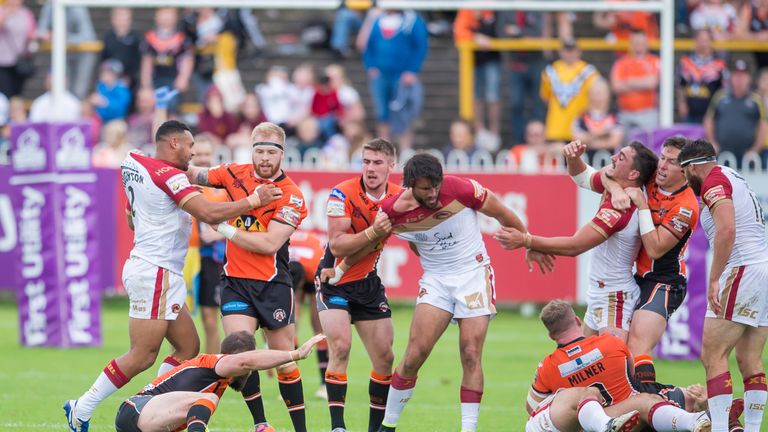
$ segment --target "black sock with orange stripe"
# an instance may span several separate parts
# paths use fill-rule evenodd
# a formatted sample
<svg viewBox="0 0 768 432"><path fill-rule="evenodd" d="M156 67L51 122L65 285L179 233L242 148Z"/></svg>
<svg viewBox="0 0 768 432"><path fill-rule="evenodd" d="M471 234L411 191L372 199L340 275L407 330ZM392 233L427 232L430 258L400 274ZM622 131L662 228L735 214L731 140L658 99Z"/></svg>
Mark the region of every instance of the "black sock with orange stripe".
<svg viewBox="0 0 768 432"><path fill-rule="evenodd" d="M368 432L377 432L379 429L383 420L386 409L386 405L391 381L391 375L379 375L375 371L371 371L369 385L370 408L369 415L369 423Z"/></svg>
<svg viewBox="0 0 768 432"><path fill-rule="evenodd" d="M306 424L304 398L300 371L296 369L286 374L278 373L279 390L284 401L288 409L295 432L306 432Z"/></svg>
<svg viewBox="0 0 768 432"><path fill-rule="evenodd" d="M331 429L342 428L346 428L344 420L344 412L347 389L347 375L339 373L325 372L325 381L328 397L328 403L331 420Z"/></svg>
<svg viewBox="0 0 768 432"><path fill-rule="evenodd" d="M656 374L652 356L648 355L639 355L634 358L635 379L640 382L656 382Z"/></svg>
<svg viewBox="0 0 768 432"><path fill-rule="evenodd" d="M316 349L319 370L322 384L325 380L325 376L328 364L328 350L327 341L323 340L317 344Z"/></svg>
<svg viewBox="0 0 768 432"><path fill-rule="evenodd" d="M192 432L205 432L210 418L215 410L216 406L211 400L203 398L196 400L188 411L186 418L187 431Z"/></svg>
<svg viewBox="0 0 768 432"><path fill-rule="evenodd" d="M245 383L241 392L254 421L254 425L261 423L266 423L264 408L260 388L260 379L258 371L252 371Z"/></svg>

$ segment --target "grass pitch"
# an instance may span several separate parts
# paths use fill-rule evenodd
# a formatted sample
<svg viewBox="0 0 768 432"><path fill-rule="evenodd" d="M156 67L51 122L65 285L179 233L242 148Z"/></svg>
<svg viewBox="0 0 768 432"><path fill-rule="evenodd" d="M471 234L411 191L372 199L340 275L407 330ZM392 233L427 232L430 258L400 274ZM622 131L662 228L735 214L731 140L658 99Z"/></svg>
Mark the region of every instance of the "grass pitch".
<svg viewBox="0 0 768 432"><path fill-rule="evenodd" d="M0 302L0 387L5 389L0 406L0 429L18 431L67 430L62 408L64 400L79 397L90 385L109 360L122 354L128 347L127 320L127 300L111 299L104 301L103 314L104 347L67 350L19 347L17 311L14 302ZM526 418L525 397L538 362L555 347L536 318L525 318L513 311L502 311L491 323L484 351L485 386L478 431L523 431ZM459 394L461 370L458 354L458 327L450 326L434 350L421 372L414 395L402 415L398 431L457 431L460 425ZM368 415L367 385L370 365L361 342L356 337L352 347L345 418L349 431L366 431ZM320 383L315 354L300 364L306 400L308 429L312 431L330 431L330 422L326 402L313 396ZM251 419L239 393L227 391L210 424L211 431L253 431ZM151 381L157 370L154 366L102 403L92 418L91 431L114 431L114 419L119 403ZM268 420L280 431L291 431L291 423L284 405L280 399L276 379L266 377L262 371L262 390ZM657 362L660 381L684 385L704 381L704 371L699 362ZM411 305L396 305L393 309L395 332L395 362L399 361L404 351L413 310ZM311 332L304 313L300 325L300 340L306 340ZM165 345L157 358L161 359L171 350Z"/></svg>

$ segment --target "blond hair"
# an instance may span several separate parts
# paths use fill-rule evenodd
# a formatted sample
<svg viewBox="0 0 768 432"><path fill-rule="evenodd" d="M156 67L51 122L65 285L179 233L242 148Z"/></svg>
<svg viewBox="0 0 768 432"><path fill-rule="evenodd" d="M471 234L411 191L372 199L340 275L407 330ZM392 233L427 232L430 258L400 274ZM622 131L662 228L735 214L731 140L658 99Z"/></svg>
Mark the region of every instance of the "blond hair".
<svg viewBox="0 0 768 432"><path fill-rule="evenodd" d="M264 141L270 138L275 139L276 143L283 145L286 139L286 135L284 129L278 125L270 122L263 122L255 126L251 134L251 142L254 143L260 141Z"/></svg>
<svg viewBox="0 0 768 432"><path fill-rule="evenodd" d="M555 338L568 329L573 325L573 318L575 317L575 313L571 305L567 302L560 300L552 300L543 308L539 316L540 319L548 331L551 337Z"/></svg>

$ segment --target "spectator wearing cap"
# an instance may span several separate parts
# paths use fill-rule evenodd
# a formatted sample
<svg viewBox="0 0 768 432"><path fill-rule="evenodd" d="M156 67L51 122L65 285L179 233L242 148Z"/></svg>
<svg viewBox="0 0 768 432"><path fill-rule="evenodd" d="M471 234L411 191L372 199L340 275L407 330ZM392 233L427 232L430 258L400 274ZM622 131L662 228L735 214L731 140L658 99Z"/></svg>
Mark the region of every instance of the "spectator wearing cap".
<svg viewBox="0 0 768 432"><path fill-rule="evenodd" d="M711 33L707 30L697 30L694 36L694 50L692 54L682 56L679 63L677 93L677 110L679 119L685 122L700 124L703 119L713 95L722 87L726 72L726 63L713 52Z"/></svg>
<svg viewBox="0 0 768 432"><path fill-rule="evenodd" d="M649 52L648 39L645 33L639 30L634 30L629 37L630 48L628 53L616 61L611 70L611 83L613 90L616 94L619 110L619 120L626 128L637 127L645 129L653 129L659 125L659 111L658 90L660 75L660 63L659 58Z"/></svg>
<svg viewBox="0 0 768 432"><path fill-rule="evenodd" d="M114 120L120 119L124 119L128 113L131 102L131 95L129 87L119 78L123 73L123 68L121 63L117 60L105 60L100 66L99 75L95 93L91 97L91 102L97 113L104 123Z"/></svg>
<svg viewBox="0 0 768 432"><path fill-rule="evenodd" d="M363 55L363 61L368 77L377 120L378 134L381 138L389 139L391 135L397 135L401 150L412 147L413 138L411 124L413 118L401 116L407 122L402 132L392 130L391 125L392 101L397 99L401 102L409 100L406 96L420 93L418 92L400 92L398 88L415 86L418 82L418 77L428 50L428 35L424 21L414 11L404 11L388 10L374 20L367 38ZM397 103L396 108L403 109L411 105Z"/></svg>
<svg viewBox="0 0 768 432"><path fill-rule="evenodd" d="M542 74L540 97L548 105L546 120L546 139L550 141L565 142L572 140L572 124L587 108L588 98L587 94L594 80L600 76L596 68L581 59L581 52L576 45L574 39L564 39L559 53L560 59L547 66Z"/></svg>
<svg viewBox="0 0 768 432"><path fill-rule="evenodd" d="M706 137L715 147L720 152L731 152L736 158L739 169L746 153L753 152L758 153L763 150L768 134L768 125L766 119L765 107L759 95L751 90L751 73L748 64L740 59L735 61L731 72L729 88L720 90L713 98L704 120L704 125Z"/></svg>

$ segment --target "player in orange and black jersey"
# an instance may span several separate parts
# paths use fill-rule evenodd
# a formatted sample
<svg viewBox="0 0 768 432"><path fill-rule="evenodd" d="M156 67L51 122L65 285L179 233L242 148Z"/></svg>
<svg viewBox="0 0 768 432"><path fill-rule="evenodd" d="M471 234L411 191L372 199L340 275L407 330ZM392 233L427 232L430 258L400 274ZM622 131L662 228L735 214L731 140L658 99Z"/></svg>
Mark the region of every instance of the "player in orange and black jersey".
<svg viewBox="0 0 768 432"><path fill-rule="evenodd" d="M345 430L344 415L344 402L346 397L348 357L352 338L350 323L354 323L372 362L369 386L370 404L369 431L377 431L383 419L391 377L393 357L393 329L390 311L384 289L376 268L384 241L391 228L388 218L379 214L379 205L385 199L398 193L402 188L389 180L389 175L395 166L396 149L388 140L375 139L364 144L362 152L363 169L362 176L353 178L336 185L331 192L327 204L328 230L329 242L316 279L318 285L317 302L323 332L328 336L329 362L325 376L332 430ZM320 282L320 269L336 267L337 271L333 280ZM355 263L343 272L339 266L345 257L355 257Z"/></svg>
<svg viewBox="0 0 768 432"><path fill-rule="evenodd" d="M673 137L664 141L654 181L647 185L645 194L638 188L627 188L627 195L619 188L615 191L618 197L629 195L633 204L639 209L639 221L642 240L642 247L636 263L637 271L635 278L641 291L641 296L633 316L627 343L635 359L636 376L640 383L653 383L656 379L651 353L665 331L667 320L682 303L686 294L686 268L683 256L689 239L697 224L699 211L698 202L693 191L689 188L678 158L680 151L687 141L684 137Z"/></svg>
<svg viewBox="0 0 768 432"><path fill-rule="evenodd" d="M270 348L288 350L294 346L295 331L293 314L294 298L289 267L288 244L289 238L307 214L303 196L299 188L280 168L284 156L283 145L286 135L280 126L265 122L255 127L251 136L253 143L253 164L229 164L209 169L190 168L187 174L194 183L225 189L230 199L234 200L256 190L262 200L260 206L238 217L226 224L219 224L214 228L227 238L226 259L221 297L222 322L226 335L239 330L253 332L261 326ZM299 371L294 363L278 367L278 379L281 394L288 408L295 431L306 431L303 390ZM271 430L265 418L258 374L254 373L249 377L242 392L253 418L256 431Z"/></svg>
<svg viewBox="0 0 768 432"><path fill-rule="evenodd" d="M567 418L573 414L573 410L549 409L549 405L557 401L558 390L576 387L593 387L599 390L605 406L624 406L620 413L634 409L640 411L641 420L656 430L669 431L700 431L709 430L710 421L705 411L689 412L684 409L687 405L691 411L695 401L702 405L702 400L694 401L692 395L680 388L667 385L665 395L641 395L633 381L633 356L622 340L609 334L585 337L580 320L568 303L554 299L541 310L540 318L547 329L549 337L558 343L557 348L542 360L537 369L534 380L529 390L526 407L532 416L525 430L529 432L539 432L570 429L560 429L560 425L571 423ZM578 421L587 420L591 417L602 417L602 421L590 422L599 428L583 428L587 430L602 430L601 425L610 426L610 418L590 408L588 413L582 414L583 404L578 404ZM630 430L607 428L603 430Z"/></svg>
<svg viewBox="0 0 768 432"><path fill-rule="evenodd" d="M313 346L324 339L323 335L314 336L299 348L291 351L267 350L256 350L253 332L239 331L228 335L221 344L222 355L203 354L184 362L156 378L135 395L125 400L119 408L115 421L115 427L118 432L136 432L158 430L187 430L191 432L207 431L207 425L219 401L228 386L239 391L249 375L252 371L271 368L306 358L311 352Z"/></svg>

